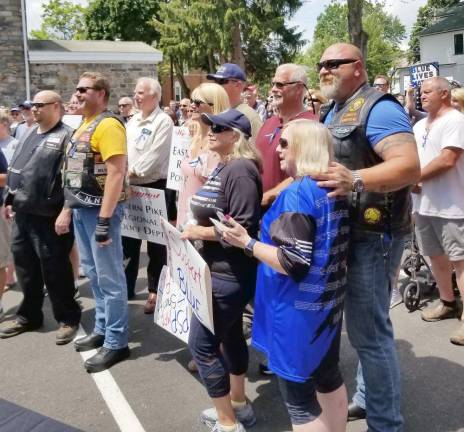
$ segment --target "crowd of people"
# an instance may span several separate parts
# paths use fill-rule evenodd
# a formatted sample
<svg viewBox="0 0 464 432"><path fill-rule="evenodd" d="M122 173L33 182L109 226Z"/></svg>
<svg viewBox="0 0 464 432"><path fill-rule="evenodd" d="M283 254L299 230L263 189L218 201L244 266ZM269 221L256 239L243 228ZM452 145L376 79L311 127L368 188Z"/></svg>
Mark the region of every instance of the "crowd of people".
<svg viewBox="0 0 464 432"><path fill-rule="evenodd" d="M131 184L164 190L169 221L178 227L185 241L191 241L211 269L214 334L193 314L191 321L188 346L192 355L189 370L198 372L214 407L201 412L201 421L215 432L239 432L256 424L256 416L244 390L249 359L243 320L252 320L252 344L266 356L266 371L277 375L280 391L294 431L345 431L347 420L366 418L369 431L402 431L400 373L389 309L398 304L397 279L405 243L414 222L422 254L429 256L441 299L436 306L421 312L424 322L461 317L463 308L451 285L453 271L462 297L464 293L464 199L461 192L464 181L464 89L452 89L445 77L428 78L420 86L423 111L417 110L414 89L395 97L389 93L389 78L379 74L370 87L364 60L358 48L345 42L328 46L316 66L320 79L319 89L308 89L306 68L293 63L277 66L267 98L262 97L237 64L226 63L191 92L191 97L161 108L161 86L155 78L141 77L135 85L133 97L123 96L118 101L118 115L108 109L110 82L101 72L86 72L80 76L71 100L65 106L58 93L48 90L38 92L31 101L0 111L0 182L3 200L0 222L0 302L12 261L23 297L14 319L0 328L0 338L8 338L42 327L45 286L58 327L56 344L74 343L76 351L99 350L83 364L88 372L100 372L129 357L128 300L134 299L142 241L120 235L123 209ZM189 151L182 163L183 183L178 194L166 187L173 127L187 127L192 140ZM95 326L90 334L75 340L81 313L74 286L80 267L89 280L95 300ZM339 367L340 340L343 317L350 342L358 354L357 387L350 404ZM166 247L147 241L148 296L143 312L153 314L156 305L158 280L166 260ZM464 323L449 338L455 345L464 345ZM75 129L63 122L64 114L83 117Z"/></svg>

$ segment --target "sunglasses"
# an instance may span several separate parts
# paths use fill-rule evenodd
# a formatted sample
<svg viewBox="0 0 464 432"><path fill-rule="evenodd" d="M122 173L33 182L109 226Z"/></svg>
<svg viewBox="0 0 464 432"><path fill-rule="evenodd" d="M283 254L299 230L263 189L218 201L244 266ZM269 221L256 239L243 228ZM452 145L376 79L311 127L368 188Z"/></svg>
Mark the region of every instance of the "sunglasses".
<svg viewBox="0 0 464 432"><path fill-rule="evenodd" d="M189 105L185 105L181 104L180 107L183 108L187 108L188 106Z"/></svg>
<svg viewBox="0 0 464 432"><path fill-rule="evenodd" d="M234 82L239 82L239 80L233 79L228 79L222 78L224 79L216 79L215 82L220 85L225 85L229 83L229 81Z"/></svg>
<svg viewBox="0 0 464 432"><path fill-rule="evenodd" d="M271 84L272 87L276 87L278 89L282 89L287 86L290 85L297 84L297 83L305 85L304 84L304 83L300 81L281 82L276 81L272 81Z"/></svg>
<svg viewBox="0 0 464 432"><path fill-rule="evenodd" d="M278 142L281 148L284 149L288 147L288 140L284 138L280 137Z"/></svg>
<svg viewBox="0 0 464 432"><path fill-rule="evenodd" d="M83 86L81 87L76 87L75 91L79 93L79 94L83 94L87 93L87 91L91 89L92 90L99 90L93 87L89 87Z"/></svg>
<svg viewBox="0 0 464 432"><path fill-rule="evenodd" d="M197 108L201 106L202 104L206 104L210 106L212 106L215 104L198 99L192 99L191 102L191 104L194 104Z"/></svg>
<svg viewBox="0 0 464 432"><path fill-rule="evenodd" d="M126 103L128 104L119 104L118 106L119 108L123 107L123 108L127 106L132 105L130 104Z"/></svg>
<svg viewBox="0 0 464 432"><path fill-rule="evenodd" d="M378 88L383 87L389 85L386 83L375 83L374 82L373 87Z"/></svg>
<svg viewBox="0 0 464 432"><path fill-rule="evenodd" d="M358 59L330 59L332 60L328 60L317 63L316 66L317 72L319 72L324 68L327 70L333 70L338 69L340 65L354 63L360 60Z"/></svg>
<svg viewBox="0 0 464 432"><path fill-rule="evenodd" d="M223 133L223 132L231 130L231 128L229 127L216 124L212 124L214 125L211 125L211 129L212 133L216 134Z"/></svg>
<svg viewBox="0 0 464 432"><path fill-rule="evenodd" d="M45 102L47 103L39 102L35 102L31 103L32 107L37 108L42 108L47 105L50 105L55 103L57 102Z"/></svg>

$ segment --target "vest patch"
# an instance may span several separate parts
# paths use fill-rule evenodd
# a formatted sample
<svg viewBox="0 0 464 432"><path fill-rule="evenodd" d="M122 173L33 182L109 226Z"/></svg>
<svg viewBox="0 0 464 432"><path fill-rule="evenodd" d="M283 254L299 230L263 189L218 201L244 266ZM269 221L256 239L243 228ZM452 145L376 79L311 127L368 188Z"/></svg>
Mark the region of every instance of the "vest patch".
<svg viewBox="0 0 464 432"><path fill-rule="evenodd" d="M355 99L350 105L348 108L348 111L352 112L357 111L359 111L364 104L365 103L365 99L362 97Z"/></svg>
<svg viewBox="0 0 464 432"><path fill-rule="evenodd" d="M370 225L374 225L380 223L382 219L382 214L380 210L378 208L374 207L368 207L364 212L364 221Z"/></svg>

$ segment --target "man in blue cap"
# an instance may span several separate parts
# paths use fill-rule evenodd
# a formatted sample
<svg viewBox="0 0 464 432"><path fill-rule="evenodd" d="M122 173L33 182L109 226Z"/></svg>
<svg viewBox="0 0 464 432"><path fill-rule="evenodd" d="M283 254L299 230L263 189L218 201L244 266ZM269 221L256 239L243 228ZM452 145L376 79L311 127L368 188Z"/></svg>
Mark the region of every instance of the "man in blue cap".
<svg viewBox="0 0 464 432"><path fill-rule="evenodd" d="M257 112L242 101L242 93L244 89L246 81L246 76L242 69L237 65L233 63L225 63L219 67L215 73L208 74L207 78L214 81L218 84L222 86L228 95L231 107L236 109L241 112L247 117L251 124L252 132L252 136L251 141L254 143L261 127L262 123Z"/></svg>

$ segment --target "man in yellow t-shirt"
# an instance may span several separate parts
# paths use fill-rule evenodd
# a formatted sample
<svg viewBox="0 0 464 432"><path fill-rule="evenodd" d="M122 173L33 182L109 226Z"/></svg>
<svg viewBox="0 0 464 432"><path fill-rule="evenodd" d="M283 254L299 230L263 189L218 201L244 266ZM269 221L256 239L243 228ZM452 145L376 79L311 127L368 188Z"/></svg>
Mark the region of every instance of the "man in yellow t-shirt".
<svg viewBox="0 0 464 432"><path fill-rule="evenodd" d="M106 369L129 356L128 339L128 318L127 291L123 265L123 257L120 228L123 215L122 201L124 197L124 182L127 164L126 136L124 126L118 118L107 110L110 88L108 79L100 73L86 72L80 77L75 93L84 121L73 136L72 145L67 152L64 172L65 184L65 207L58 218L55 227L58 235L68 232L72 216L83 269L90 282L96 303L94 331L89 335L75 341L75 350L82 351L100 348L96 354L83 363L88 372L98 372Z"/></svg>

